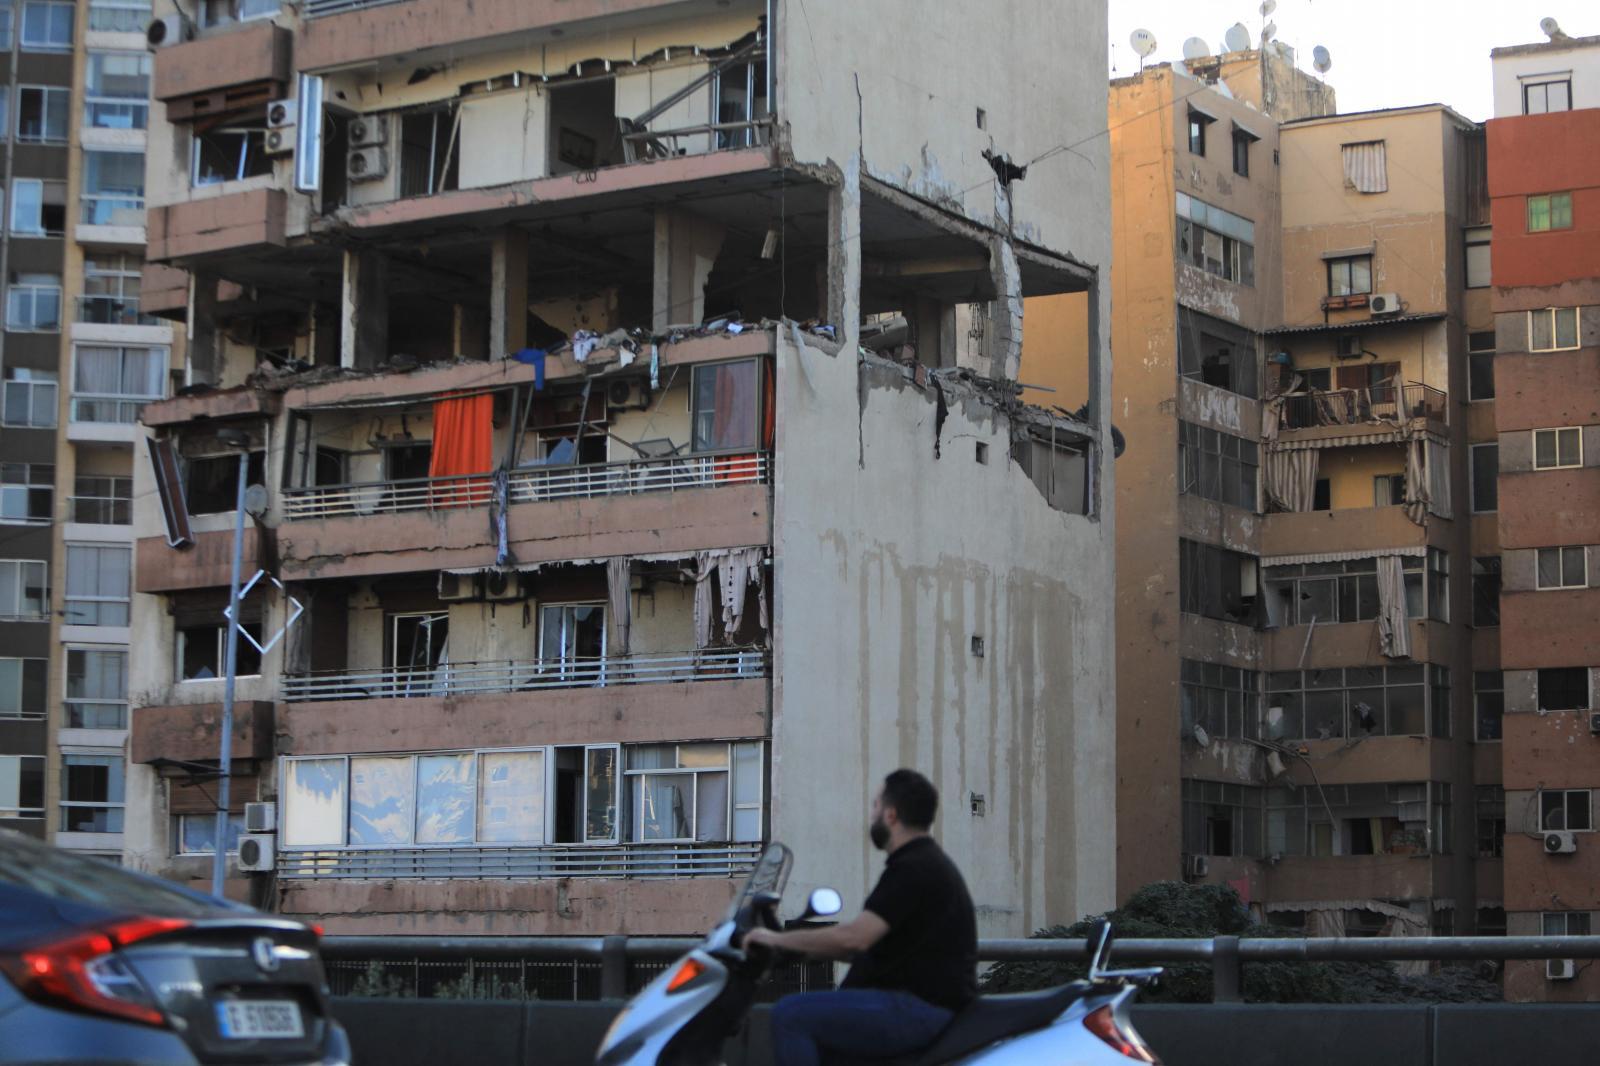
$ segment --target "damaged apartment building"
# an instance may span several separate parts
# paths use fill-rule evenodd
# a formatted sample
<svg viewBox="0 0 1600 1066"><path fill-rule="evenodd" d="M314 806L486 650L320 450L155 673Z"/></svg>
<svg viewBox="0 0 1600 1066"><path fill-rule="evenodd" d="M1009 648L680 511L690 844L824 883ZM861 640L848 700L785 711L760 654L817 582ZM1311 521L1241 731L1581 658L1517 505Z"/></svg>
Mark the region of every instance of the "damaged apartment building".
<svg viewBox="0 0 1600 1066"><path fill-rule="evenodd" d="M1475 782L1498 782L1496 749L1475 743L1473 631L1497 601L1474 561L1494 553L1474 521L1468 429L1484 433L1483 418L1467 407L1469 351L1494 346L1487 273L1487 211L1483 130L1440 105L1338 116L1330 88L1294 67L1293 53L1273 41L1262 50L1152 66L1111 84L1113 190L1115 401L1137 476L1118 479L1118 895L1173 877L1234 885L1263 921L1312 935L1411 935L1504 929L1496 826L1475 834ZM1480 697L1498 688L1487 672L1476 681Z"/></svg>
<svg viewBox="0 0 1600 1066"><path fill-rule="evenodd" d="M312 0L299 6L234 4L236 18L198 27L170 2L156 4L145 307L188 324L186 388L146 408L134 497L136 553L125 861L179 879L204 878L215 839L224 622L240 454L248 472L243 574L265 573L242 602L231 786L230 893L342 932L685 933L705 927L768 839L794 847L796 885L833 884L859 903L877 870L864 828L874 784L899 765L923 768L944 793L939 837L969 876L986 934L1015 936L1113 902L1112 465L1105 330L1109 246L1103 38L1038 26L1105 26L1104 3L1030 1L1008 20L956 1L801 6L784 0L488 0L464 17L445 0ZM1071 292L1087 300L1084 373L1042 405L1021 402L1023 299Z"/></svg>

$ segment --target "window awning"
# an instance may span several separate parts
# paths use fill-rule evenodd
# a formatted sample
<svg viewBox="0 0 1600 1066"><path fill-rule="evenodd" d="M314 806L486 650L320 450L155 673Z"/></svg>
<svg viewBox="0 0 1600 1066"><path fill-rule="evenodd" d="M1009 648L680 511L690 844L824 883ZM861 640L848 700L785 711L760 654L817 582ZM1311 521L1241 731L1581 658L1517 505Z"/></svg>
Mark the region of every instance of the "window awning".
<svg viewBox="0 0 1600 1066"><path fill-rule="evenodd" d="M1339 900L1275 901L1263 903L1263 909L1269 913L1291 911L1364 910L1411 922L1419 921L1420 917L1407 909L1373 899L1345 899Z"/></svg>
<svg viewBox="0 0 1600 1066"><path fill-rule="evenodd" d="M1207 122L1216 122L1218 117L1192 101L1190 101L1187 106L1191 115L1197 115Z"/></svg>
<svg viewBox="0 0 1600 1066"><path fill-rule="evenodd" d="M1375 251L1375 243L1371 243L1364 246L1344 249L1330 249L1321 253L1321 258L1325 260L1331 260L1373 255Z"/></svg>
<svg viewBox="0 0 1600 1066"><path fill-rule="evenodd" d="M1324 428L1357 429L1362 431L1356 434L1302 439L1280 437L1271 443L1270 451L1288 451L1396 443L1405 443L1418 434L1414 431L1387 423L1374 422L1365 425L1332 427ZM1423 437L1442 444L1447 442L1433 433L1424 431Z"/></svg>
<svg viewBox="0 0 1600 1066"><path fill-rule="evenodd" d="M1232 119L1231 124L1234 132L1245 135L1254 141L1261 141L1261 136L1249 128L1241 124L1237 119Z"/></svg>
<svg viewBox="0 0 1600 1066"><path fill-rule="evenodd" d="M1412 557L1425 557L1427 549L1425 544L1401 547L1287 555L1260 558L1259 563L1263 568L1272 567L1354 561L1389 555Z"/></svg>

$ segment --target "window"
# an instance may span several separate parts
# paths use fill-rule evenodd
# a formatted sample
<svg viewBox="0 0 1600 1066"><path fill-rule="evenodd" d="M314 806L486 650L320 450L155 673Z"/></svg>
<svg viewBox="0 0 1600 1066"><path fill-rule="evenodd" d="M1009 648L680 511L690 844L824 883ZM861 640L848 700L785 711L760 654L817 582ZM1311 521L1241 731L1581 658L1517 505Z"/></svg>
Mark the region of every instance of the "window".
<svg viewBox="0 0 1600 1066"><path fill-rule="evenodd" d="M116 254L102 254L91 251L86 254L84 269L84 291L77 310L77 321L116 325L157 324L158 319L140 312L141 275L142 262L136 257Z"/></svg>
<svg viewBox="0 0 1600 1066"><path fill-rule="evenodd" d="M1180 609L1184 612L1253 627L1257 625L1257 596L1258 566L1256 558L1198 542L1185 539L1180 541Z"/></svg>
<svg viewBox="0 0 1600 1066"><path fill-rule="evenodd" d="M4 462L0 464L0 523L31 524L48 524L53 516L54 465Z"/></svg>
<svg viewBox="0 0 1600 1066"><path fill-rule="evenodd" d="M1366 195L1387 192L1386 157L1386 142L1380 140L1341 145L1346 188Z"/></svg>
<svg viewBox="0 0 1600 1066"><path fill-rule="evenodd" d="M399 695L410 695L425 691L433 684L434 672L445 663L448 649L449 617L447 613L398 613L389 615L390 663L403 687Z"/></svg>
<svg viewBox="0 0 1600 1066"><path fill-rule="evenodd" d="M1501 559L1497 556L1474 558L1472 565L1473 613L1472 624L1480 628L1491 627L1500 625Z"/></svg>
<svg viewBox="0 0 1600 1066"><path fill-rule="evenodd" d="M1582 430L1576 427L1566 428L1533 430L1534 450L1534 469L1539 470L1581 467L1582 463Z"/></svg>
<svg viewBox="0 0 1600 1066"><path fill-rule="evenodd" d="M1479 671L1474 673L1474 698L1475 704L1476 738L1479 742L1501 741L1504 710L1503 674L1499 671Z"/></svg>
<svg viewBox="0 0 1600 1066"><path fill-rule="evenodd" d="M1498 465L1498 444L1471 444L1471 505L1474 513L1488 513L1497 511Z"/></svg>
<svg viewBox="0 0 1600 1066"><path fill-rule="evenodd" d="M1541 912L1541 935L1553 937L1564 936L1587 936L1591 934L1591 916L1588 912L1568 911Z"/></svg>
<svg viewBox="0 0 1600 1066"><path fill-rule="evenodd" d="M151 18L151 5L148 0L90 0L89 11L89 29L93 31L118 32L124 33L133 32L143 33Z"/></svg>
<svg viewBox="0 0 1600 1066"><path fill-rule="evenodd" d="M1180 423L1179 446L1180 493L1197 495L1206 499L1253 511L1257 511L1257 479L1259 460L1257 442L1184 421Z"/></svg>
<svg viewBox="0 0 1600 1066"><path fill-rule="evenodd" d="M64 232L65 222L66 182L20 178L13 180L10 223L11 234L21 236L59 236Z"/></svg>
<svg viewBox="0 0 1600 1066"><path fill-rule="evenodd" d="M1591 829L1591 792L1587 789L1558 789L1540 791L1540 831L1587 831Z"/></svg>
<svg viewBox="0 0 1600 1066"><path fill-rule="evenodd" d="M19 142L29 143L66 142L68 134L70 101L70 89L65 87L31 86L18 86L17 121L16 135Z"/></svg>
<svg viewBox="0 0 1600 1066"><path fill-rule="evenodd" d="M192 141L191 182L194 188L270 174L273 162L265 153L265 115L263 111L240 114L227 125L194 132Z"/></svg>
<svg viewBox="0 0 1600 1066"><path fill-rule="evenodd" d="M67 673L65 706L67 726L71 728L106 729L117 730L126 729L128 724L127 681L127 652L69 648L67 652Z"/></svg>
<svg viewBox="0 0 1600 1066"><path fill-rule="evenodd" d="M0 50L10 51L13 43L14 8L10 0L0 1Z"/></svg>
<svg viewBox="0 0 1600 1066"><path fill-rule="evenodd" d="M593 603L543 604L540 609L540 658L542 666L558 671L561 676L580 676L593 674L603 678L603 663L606 645L605 611L603 604Z"/></svg>
<svg viewBox="0 0 1600 1066"><path fill-rule="evenodd" d="M81 201L80 222L87 225L143 226L144 222L144 155L140 152L85 150Z"/></svg>
<svg viewBox="0 0 1600 1066"><path fill-rule="evenodd" d="M94 128L119 129L145 129L148 121L148 103L150 92L151 57L148 53L92 52L88 56L85 91L85 125Z"/></svg>
<svg viewBox="0 0 1600 1066"><path fill-rule="evenodd" d="M1189 153L1202 158L1206 155L1206 139L1207 127L1215 120L1201 112L1191 109L1188 113L1188 127Z"/></svg>
<svg viewBox="0 0 1600 1066"><path fill-rule="evenodd" d="M1537 709L1541 711L1582 710L1590 707L1589 672L1585 666L1564 668L1546 668L1537 670Z"/></svg>
<svg viewBox="0 0 1600 1066"><path fill-rule="evenodd" d="M1477 853L1479 858L1501 858L1503 853L1503 840L1506 829L1504 789L1499 785L1477 785L1475 791Z"/></svg>
<svg viewBox="0 0 1600 1066"><path fill-rule="evenodd" d="M166 348L85 346L75 348L74 384L71 417L74 422L134 423L145 403L163 396L169 358Z"/></svg>
<svg viewBox="0 0 1600 1066"><path fill-rule="evenodd" d="M1523 97L1524 115L1530 115L1571 110L1571 99L1570 78L1545 82L1529 83L1523 85Z"/></svg>
<svg viewBox="0 0 1600 1066"><path fill-rule="evenodd" d="M478 804L478 834L481 841L505 843L540 843L544 841L544 751L539 751L482 753L479 760L481 788Z"/></svg>
<svg viewBox="0 0 1600 1066"><path fill-rule="evenodd" d="M39 819L44 817L44 756L0 755L0 819Z"/></svg>
<svg viewBox="0 0 1600 1066"><path fill-rule="evenodd" d="M56 51L67 51L72 48L75 4L70 2L48 2L44 0L26 0L22 6L21 46L23 50Z"/></svg>
<svg viewBox="0 0 1600 1066"><path fill-rule="evenodd" d="M1495 334L1493 330L1469 333L1468 342L1468 365L1469 399L1475 401L1493 399L1495 395L1494 362L1496 345Z"/></svg>
<svg viewBox="0 0 1600 1066"><path fill-rule="evenodd" d="M1465 284L1467 288L1479 288L1488 287L1491 283L1491 227L1485 226L1465 229Z"/></svg>
<svg viewBox="0 0 1600 1066"><path fill-rule="evenodd" d="M48 617L49 597L46 562L37 560L0 560L0 620L44 620Z"/></svg>
<svg viewBox="0 0 1600 1066"><path fill-rule="evenodd" d="M1260 735L1260 676L1257 672L1184 658L1181 663L1180 684L1181 731L1184 737L1194 736L1195 726L1201 727L1212 738L1258 739Z"/></svg>
<svg viewBox="0 0 1600 1066"><path fill-rule="evenodd" d="M177 816L176 853L185 855L200 854L209 855L215 852L217 817L213 814L186 814ZM245 830L245 819L242 813L229 813L225 854L237 853L239 841Z"/></svg>
<svg viewBox="0 0 1600 1066"><path fill-rule="evenodd" d="M425 196L457 188L460 150L459 136L453 136L456 120L456 111L453 105L403 113L399 116L400 140L398 149L401 197Z"/></svg>
<svg viewBox="0 0 1600 1066"><path fill-rule="evenodd" d="M733 362L696 366L693 373L693 428L692 451L697 452L736 451L754 452L761 444L762 369L755 359Z"/></svg>
<svg viewBox="0 0 1600 1066"><path fill-rule="evenodd" d="M625 749L631 831L628 839L637 842L674 841L720 842L760 840L760 743L731 744L717 743L635 746ZM732 782L730 804L730 775L741 779Z"/></svg>
<svg viewBox="0 0 1600 1066"><path fill-rule="evenodd" d="M226 676L226 625L220 621L216 623L185 626L177 629L179 674L183 681L212 680ZM260 654L256 646L241 635L237 641L236 677L255 676L260 673ZM259 642L261 638L261 624L246 621L240 626Z"/></svg>
<svg viewBox="0 0 1600 1066"><path fill-rule="evenodd" d="M276 16L280 12L281 0L202 0L200 11L202 25L208 27L221 25L231 22Z"/></svg>
<svg viewBox="0 0 1600 1066"><path fill-rule="evenodd" d="M65 624L101 626L128 626L129 608L131 565L131 548L117 546L66 545L66 573Z"/></svg>
<svg viewBox="0 0 1600 1066"><path fill-rule="evenodd" d="M1177 197L1177 232L1179 259L1209 273L1246 286L1254 285L1254 225L1252 221L1180 193Z"/></svg>
<svg viewBox="0 0 1600 1066"><path fill-rule="evenodd" d="M1180 309L1178 325L1180 372L1183 377L1230 391L1253 399L1258 396L1259 381L1256 340L1254 335L1223 322L1185 309Z"/></svg>
<svg viewBox="0 0 1600 1066"><path fill-rule="evenodd" d="M44 659L0 658L0 719L42 719L46 712L46 687L48 679L48 661Z"/></svg>
<svg viewBox="0 0 1600 1066"><path fill-rule="evenodd" d="M1376 556L1340 561L1267 567L1263 575L1273 602L1269 607L1274 624L1290 625L1331 624L1370 621L1378 617L1382 610L1378 589L1378 561ZM1401 558L1408 618L1425 617L1424 559L1410 556ZM1433 564L1433 568L1447 567L1442 554Z"/></svg>
<svg viewBox="0 0 1600 1066"><path fill-rule="evenodd" d="M122 756L111 756L66 754L63 758L61 830L72 832L121 832L123 828L124 782Z"/></svg>
<svg viewBox="0 0 1600 1066"><path fill-rule="evenodd" d="M1326 266L1329 296L1341 296L1372 293L1371 276L1372 256L1356 256L1328 260Z"/></svg>
<svg viewBox="0 0 1600 1066"><path fill-rule="evenodd" d="M1187 855L1262 857L1264 789L1245 785L1185 778L1181 782L1182 816L1182 849Z"/></svg>
<svg viewBox="0 0 1600 1066"><path fill-rule="evenodd" d="M70 500L68 522L105 525L131 525L132 478L116 476L77 476L75 480L74 493Z"/></svg>
<svg viewBox="0 0 1600 1066"><path fill-rule="evenodd" d="M1374 476L1374 507L1401 505L1405 503L1405 475L1401 473Z"/></svg>
<svg viewBox="0 0 1600 1066"><path fill-rule="evenodd" d="M1579 588L1587 587L1585 549L1581 546L1568 546L1537 549L1536 588L1540 590Z"/></svg>
<svg viewBox="0 0 1600 1066"><path fill-rule="evenodd" d="M1443 550L1430 547L1427 551L1427 570L1426 574L1427 590L1427 616L1435 621L1449 622L1449 554ZM1412 593L1413 575L1406 574L1408 600Z"/></svg>
<svg viewBox="0 0 1600 1066"><path fill-rule="evenodd" d="M1355 738L1374 736L1449 736L1449 669L1431 664L1398 665L1281 671L1268 674L1263 732L1268 740Z"/></svg>
<svg viewBox="0 0 1600 1066"><path fill-rule="evenodd" d="M11 427L54 428L57 423L58 389L56 372L7 366L4 373L3 412L3 424Z"/></svg>
<svg viewBox="0 0 1600 1066"><path fill-rule="evenodd" d="M1529 350L1534 352L1572 349L1579 347L1579 310L1575 307L1547 308L1528 312L1529 318Z"/></svg>
<svg viewBox="0 0 1600 1066"><path fill-rule="evenodd" d="M7 316L6 329L15 332L58 332L60 328L61 285L59 276L44 274L19 274L18 281L8 288Z"/></svg>
<svg viewBox="0 0 1600 1066"><path fill-rule="evenodd" d="M1442 782L1408 782L1266 788L1266 854L1298 856L1363 855L1371 854L1414 855L1447 852L1448 836L1441 831L1448 823L1451 786Z"/></svg>
<svg viewBox="0 0 1600 1066"><path fill-rule="evenodd" d="M1235 127L1232 136L1233 170L1236 175L1243 177L1249 177L1250 146L1259 138L1241 128Z"/></svg>
<svg viewBox="0 0 1600 1066"><path fill-rule="evenodd" d="M1530 195L1526 198L1527 232L1533 233L1572 228L1572 200L1569 192L1547 194Z"/></svg>
<svg viewBox="0 0 1600 1066"><path fill-rule="evenodd" d="M185 498L190 515L229 513L235 510L238 498L239 457L236 453L217 456L193 457L185 460ZM246 466L246 485L265 483L265 453L261 451L250 451Z"/></svg>

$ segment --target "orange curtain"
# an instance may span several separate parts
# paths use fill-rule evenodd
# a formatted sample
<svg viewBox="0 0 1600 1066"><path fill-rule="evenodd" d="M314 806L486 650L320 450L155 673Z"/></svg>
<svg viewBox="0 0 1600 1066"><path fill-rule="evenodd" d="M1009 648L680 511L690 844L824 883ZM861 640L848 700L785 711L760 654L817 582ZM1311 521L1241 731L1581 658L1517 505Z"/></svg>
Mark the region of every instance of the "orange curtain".
<svg viewBox="0 0 1600 1066"><path fill-rule="evenodd" d="M444 398L434 403L434 435L429 474L433 478L458 478L464 475L492 472L492 438L493 396L488 393L473 396ZM432 488L433 506L452 507L487 503L490 495L490 480L474 479L449 481Z"/></svg>
<svg viewBox="0 0 1600 1066"><path fill-rule="evenodd" d="M763 392L762 403L757 430L757 438L763 448L770 450L773 446L775 429L775 376L770 365L760 365ZM760 480L760 456L756 454L740 454L719 458L713 461L713 475L716 480L728 480L747 481ZM731 374L725 372L719 375L717 401L718 421L724 417L723 412L735 402L731 385ZM722 385L729 381L730 386L725 395Z"/></svg>

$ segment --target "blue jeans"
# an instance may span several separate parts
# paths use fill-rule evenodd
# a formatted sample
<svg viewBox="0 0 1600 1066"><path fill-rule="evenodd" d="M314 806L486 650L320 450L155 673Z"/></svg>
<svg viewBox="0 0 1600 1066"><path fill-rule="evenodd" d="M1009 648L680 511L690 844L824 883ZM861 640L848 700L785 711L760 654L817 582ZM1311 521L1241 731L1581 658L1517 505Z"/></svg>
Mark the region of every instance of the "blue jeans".
<svg viewBox="0 0 1600 1066"><path fill-rule="evenodd" d="M930 1004L909 992L868 989L846 989L790 995L777 1002L772 1013L772 1037L776 1066L817 1066L825 1060L883 1058L912 1053L929 1047L954 1016L950 1010Z"/></svg>

